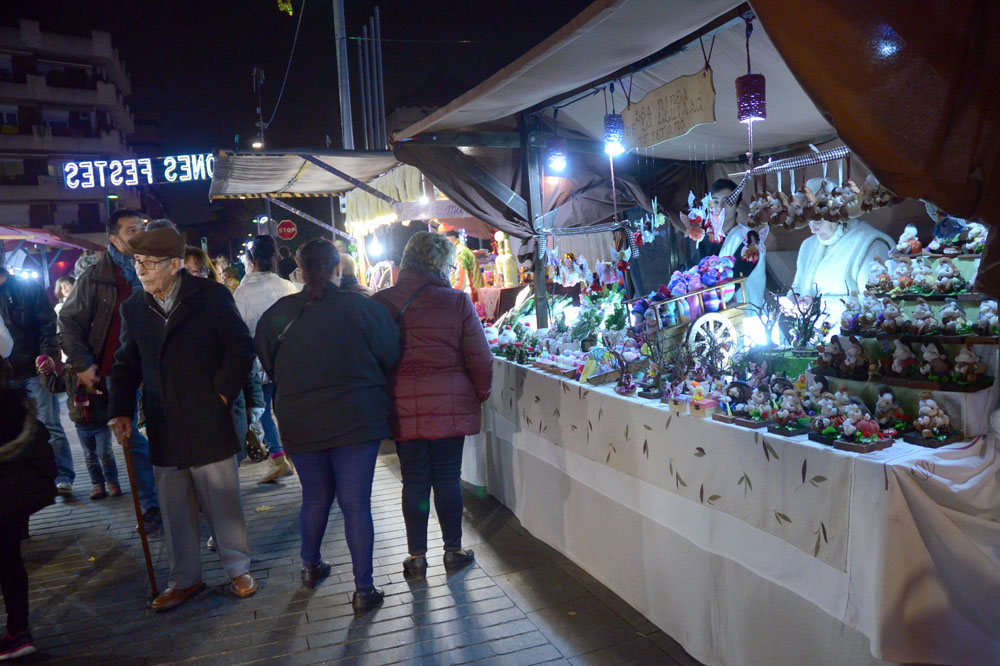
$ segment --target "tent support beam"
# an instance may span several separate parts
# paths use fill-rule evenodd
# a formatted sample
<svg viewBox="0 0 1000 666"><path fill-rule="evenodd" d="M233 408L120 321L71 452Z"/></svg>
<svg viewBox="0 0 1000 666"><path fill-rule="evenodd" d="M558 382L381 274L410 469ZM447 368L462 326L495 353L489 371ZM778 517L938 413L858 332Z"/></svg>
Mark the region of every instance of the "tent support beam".
<svg viewBox="0 0 1000 666"><path fill-rule="evenodd" d="M280 200L270 196L265 196L266 200L273 204L283 208L296 215L328 231L349 241L353 241L352 237L330 225L307 213L296 208Z"/></svg>
<svg viewBox="0 0 1000 666"><path fill-rule="evenodd" d="M338 169L329 165L312 155L306 154L300 155L303 159L340 178L350 183L356 187L392 205L399 203L387 195L379 191L367 184L353 177Z"/></svg>
<svg viewBox="0 0 1000 666"><path fill-rule="evenodd" d="M510 148L508 149L521 148L521 134L513 132L432 132L417 135L408 140L420 145L438 147ZM576 152L593 153L604 154L604 141L580 138L565 137L567 151ZM544 148L549 137L556 136L552 132L533 131L528 134L528 145Z"/></svg>
<svg viewBox="0 0 1000 666"><path fill-rule="evenodd" d="M611 82L648 69L686 50L701 38L708 37L742 23L742 16L747 12L753 12L749 4L744 2L693 32L670 44L662 49L616 71L574 89L549 98L524 110L523 114L533 114L541 112L568 99L587 92Z"/></svg>
<svg viewBox="0 0 1000 666"><path fill-rule="evenodd" d="M529 215L526 219L532 220L532 227L536 234L540 227L539 220L542 208L541 173L540 165L541 149L537 146L531 145L530 134L526 128L525 115L521 113L520 122L522 142L521 149L527 175ZM546 239L543 235L535 235L535 251L533 259L533 266L536 318L536 330L549 327L546 270Z"/></svg>
<svg viewBox="0 0 1000 666"><path fill-rule="evenodd" d="M467 156L456 148L451 148L442 153L442 157L458 170L464 172L477 184L482 187L516 215L525 220L530 220L528 204L524 199L492 174L481 166L473 159Z"/></svg>

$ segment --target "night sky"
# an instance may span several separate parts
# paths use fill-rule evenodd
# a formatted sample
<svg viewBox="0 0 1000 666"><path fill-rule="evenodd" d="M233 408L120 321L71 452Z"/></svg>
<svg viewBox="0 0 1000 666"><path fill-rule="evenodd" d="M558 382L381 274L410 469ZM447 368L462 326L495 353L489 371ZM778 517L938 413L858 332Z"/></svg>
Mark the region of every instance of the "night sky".
<svg viewBox="0 0 1000 666"><path fill-rule="evenodd" d="M296 13L292 18L278 10L276 0L203 1L17 0L5 14L4 23L15 23L18 17L39 19L43 29L76 33L98 28L110 32L130 73L133 89L129 104L135 114L157 114L164 155L232 148L235 134L242 135L244 148L254 133L256 97L251 88L251 69L256 65L265 69L264 104L265 120L275 105L303 0L292 0ZM390 112L398 100L408 104L441 105L486 78L553 32L589 4L588 0L562 0L550 4L519 0L391 1L346 0L347 35L358 37L377 3L381 8L383 40L408 40L383 44L386 107ZM288 83L276 117L267 132L267 148L323 147L328 134L339 147L340 131L332 10L330 0L306 0L303 21ZM180 184L163 187L172 216L180 224L210 220L206 185ZM357 41L349 41L352 88L357 88ZM354 119L360 119L357 89L353 89ZM440 43L436 40L474 40L472 44ZM360 128L355 131L356 143L361 141Z"/></svg>

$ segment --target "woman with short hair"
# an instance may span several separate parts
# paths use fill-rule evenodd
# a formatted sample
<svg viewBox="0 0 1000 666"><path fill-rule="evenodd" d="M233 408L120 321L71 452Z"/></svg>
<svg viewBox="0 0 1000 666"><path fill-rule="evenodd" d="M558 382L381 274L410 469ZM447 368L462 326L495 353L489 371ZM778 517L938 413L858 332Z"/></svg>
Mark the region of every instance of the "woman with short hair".
<svg viewBox="0 0 1000 666"><path fill-rule="evenodd" d="M317 239L304 244L297 258L305 279L303 291L280 299L260 317L254 343L262 365L276 386L275 411L282 425L281 436L285 449L295 462L302 488L302 505L299 518L301 535L302 583L311 588L330 573L330 564L322 560L320 549L334 497L342 510L356 589L352 602L356 614L362 614L380 604L384 595L373 584L374 527L371 512L371 490L380 441L390 435L388 375L399 354L399 330L384 307L359 294L341 291L332 280L340 260L336 248L326 240Z"/></svg>
<svg viewBox="0 0 1000 666"><path fill-rule="evenodd" d="M398 282L394 287L375 293L374 300L384 305L397 320L402 332L402 351L390 385L393 401L391 417L403 481L403 510L410 556L404 563L404 574L420 577L426 573L427 533L430 492L433 487L435 506L444 537L444 567L454 570L473 563L473 551L462 548L462 500L460 478L464 437L481 431L481 405L490 395L492 379L492 357L483 329L469 295L450 286L449 273L456 249L443 235L420 231L411 237L404 250Z"/></svg>

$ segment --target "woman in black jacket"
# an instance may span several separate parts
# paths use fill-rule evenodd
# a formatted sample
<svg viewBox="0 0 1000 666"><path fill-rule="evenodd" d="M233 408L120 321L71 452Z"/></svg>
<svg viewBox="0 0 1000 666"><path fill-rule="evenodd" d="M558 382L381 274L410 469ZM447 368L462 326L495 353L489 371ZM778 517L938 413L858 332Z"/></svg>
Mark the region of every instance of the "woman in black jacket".
<svg viewBox="0 0 1000 666"><path fill-rule="evenodd" d="M300 248L298 260L306 281L303 292L282 298L264 313L256 329L255 346L263 368L276 385L275 412L281 425L282 444L298 469L304 498L300 514L302 581L309 588L330 573L330 564L321 560L320 547L335 496L344 516L346 537L352 558L356 590L352 601L356 613L362 614L381 602L384 594L372 585L374 531L370 503L375 464L381 439L389 437L387 375L399 356L399 331L386 309L359 294L342 291L331 281L340 259L336 248L326 240L313 240Z"/></svg>
<svg viewBox="0 0 1000 666"><path fill-rule="evenodd" d="M0 357L0 582L7 614L7 630L0 638L0 660L16 658L35 652L28 624L28 576L20 553L20 542L27 534L28 516L55 501L55 457L49 444L47 429L35 418L35 409L26 392L12 383L10 366Z"/></svg>

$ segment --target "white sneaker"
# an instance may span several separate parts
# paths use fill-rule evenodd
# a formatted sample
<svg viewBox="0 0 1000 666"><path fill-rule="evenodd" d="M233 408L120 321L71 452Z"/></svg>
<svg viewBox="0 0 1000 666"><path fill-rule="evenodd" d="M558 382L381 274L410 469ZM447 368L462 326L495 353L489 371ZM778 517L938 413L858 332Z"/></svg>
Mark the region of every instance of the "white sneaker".
<svg viewBox="0 0 1000 666"><path fill-rule="evenodd" d="M71 483L63 481L65 482L58 482L56 485L57 492L61 495L68 496L73 496L73 487Z"/></svg>
<svg viewBox="0 0 1000 666"><path fill-rule="evenodd" d="M279 478L292 475L294 472L287 455L281 455L281 456L269 458L269 471L261 478L260 483L269 483L274 482Z"/></svg>
<svg viewBox="0 0 1000 666"><path fill-rule="evenodd" d="M213 536L209 536L207 540L207 547L209 551L216 552L217 548L215 540Z"/></svg>

